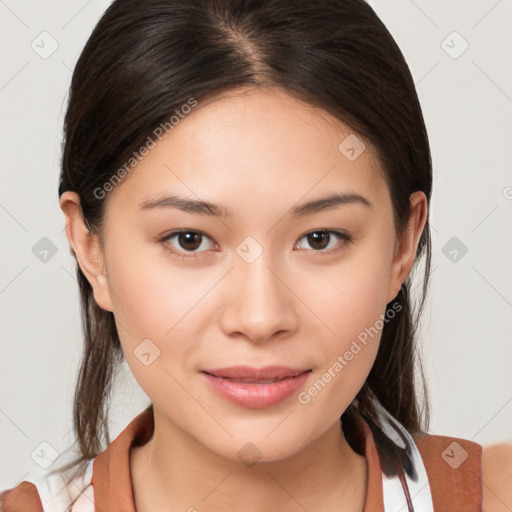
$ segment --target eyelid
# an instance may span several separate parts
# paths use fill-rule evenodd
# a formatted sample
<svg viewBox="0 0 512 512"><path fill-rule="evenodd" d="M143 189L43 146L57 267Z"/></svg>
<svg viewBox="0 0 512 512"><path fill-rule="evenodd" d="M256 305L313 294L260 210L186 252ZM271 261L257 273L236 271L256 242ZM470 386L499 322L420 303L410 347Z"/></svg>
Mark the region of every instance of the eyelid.
<svg viewBox="0 0 512 512"><path fill-rule="evenodd" d="M315 256L329 255L342 249L347 244L352 242L352 236L347 233L335 229L321 228L315 228L317 229L310 230L301 235L293 246L294 247L306 236L316 232L328 233L335 236L342 241L341 247L337 247L326 250L322 250L306 249L307 252L315 254ZM165 236L159 241L163 246L166 251L183 259L194 259L198 257L197 255L207 251L190 252L177 250L168 244L168 240L182 233L193 233L198 234L207 239L213 242L213 239L208 235L202 231L194 229L180 229L171 232Z"/></svg>
<svg viewBox="0 0 512 512"><path fill-rule="evenodd" d="M193 233L198 234L207 239L213 242L213 239L205 233L199 230L193 229L180 229L171 232L162 238L160 242L163 246L164 250L183 259L196 259L198 254L206 251L193 252L181 251L175 249L167 243L170 239L182 233Z"/></svg>
<svg viewBox="0 0 512 512"><path fill-rule="evenodd" d="M352 242L352 236L347 233L335 229L321 228L316 228L308 231L299 237L299 241L303 238L310 234L319 232L326 233L336 236L342 243L334 247L327 250L322 250L306 249L307 252L315 255L315 256L327 256L337 252L341 250L348 244ZM294 244L294 248L295 246L298 244Z"/></svg>

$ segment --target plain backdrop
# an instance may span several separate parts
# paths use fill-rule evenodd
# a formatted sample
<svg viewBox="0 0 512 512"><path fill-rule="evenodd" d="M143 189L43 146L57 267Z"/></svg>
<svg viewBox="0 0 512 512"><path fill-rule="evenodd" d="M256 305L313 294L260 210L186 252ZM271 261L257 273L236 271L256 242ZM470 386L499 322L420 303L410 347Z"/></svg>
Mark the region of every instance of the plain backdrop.
<svg viewBox="0 0 512 512"><path fill-rule="evenodd" d="M512 2L508 0L374 0L370 2L397 41L409 65L417 87L431 143L434 171L434 187L431 211L433 250L431 289L421 329L421 347L431 400L431 433L462 437L483 444L512 440L512 72ZM72 443L71 420L72 397L81 350L82 336L74 259L70 253L57 194L63 118L72 69L96 21L109 4L107 0L0 0L1 66L0 74L1 140L0 227L1 231L0 318L1 349L0 368L0 488L11 487L29 475L43 470L37 460L52 460ZM150 402L124 367L111 408L111 434L113 438ZM41 260L41 247L49 252Z"/></svg>

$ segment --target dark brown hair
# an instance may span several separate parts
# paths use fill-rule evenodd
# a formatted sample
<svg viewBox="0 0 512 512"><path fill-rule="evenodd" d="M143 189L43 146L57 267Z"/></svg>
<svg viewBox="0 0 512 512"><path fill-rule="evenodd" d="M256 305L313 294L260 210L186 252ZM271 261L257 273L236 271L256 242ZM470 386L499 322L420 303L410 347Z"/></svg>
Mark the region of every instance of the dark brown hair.
<svg viewBox="0 0 512 512"><path fill-rule="evenodd" d="M432 174L429 143L422 112L408 65L391 35L370 6L361 0L116 0L112 3L98 22L80 56L73 73L64 127L64 140L59 192L74 191L80 196L83 219L92 233L101 235L105 200L97 192L174 112L194 97L199 103L222 92L246 86L271 86L330 114L347 125L374 148L392 198L395 231L400 239L410 215L409 195L416 191L424 192L430 205ZM430 270L431 244L428 218L418 246L414 269L422 255L426 255L421 297L414 312L409 279L389 308L399 303L401 311L384 325L376 361L363 388L341 418L348 424L357 412L378 423L374 402L378 400L411 434L428 429L428 402L414 330L424 306ZM101 309L96 303L89 283L77 264L85 340L74 405L74 424L82 465L102 451L109 442L108 407L115 370L124 359L112 313ZM416 369L421 377L422 401L415 380Z"/></svg>

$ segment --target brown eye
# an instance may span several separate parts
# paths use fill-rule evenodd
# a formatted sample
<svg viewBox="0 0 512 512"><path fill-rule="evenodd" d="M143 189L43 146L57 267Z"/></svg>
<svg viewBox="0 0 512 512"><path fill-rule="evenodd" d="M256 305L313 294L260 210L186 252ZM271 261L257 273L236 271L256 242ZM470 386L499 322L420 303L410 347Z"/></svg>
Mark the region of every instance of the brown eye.
<svg viewBox="0 0 512 512"><path fill-rule="evenodd" d="M177 237L177 241L181 248L187 250L192 251L196 249L201 245L202 237L201 233L193 232L180 232Z"/></svg>
<svg viewBox="0 0 512 512"><path fill-rule="evenodd" d="M313 251L318 252L323 252L328 253L333 252L329 249L337 250L336 245L336 241L342 240L348 243L351 238L347 235L336 231L328 230L316 230L303 235L300 240L305 239Z"/></svg>
<svg viewBox="0 0 512 512"><path fill-rule="evenodd" d="M308 241L313 249L321 250L327 247L331 237L331 234L325 231L318 231L308 234L307 237Z"/></svg>
<svg viewBox="0 0 512 512"><path fill-rule="evenodd" d="M200 251L196 250L204 246L205 241L211 241L211 239L204 233L198 231L188 230L183 230L179 231L175 231L164 238L160 241L163 245L165 250L176 256L184 258L193 258L197 257L197 253L204 252L203 250Z"/></svg>

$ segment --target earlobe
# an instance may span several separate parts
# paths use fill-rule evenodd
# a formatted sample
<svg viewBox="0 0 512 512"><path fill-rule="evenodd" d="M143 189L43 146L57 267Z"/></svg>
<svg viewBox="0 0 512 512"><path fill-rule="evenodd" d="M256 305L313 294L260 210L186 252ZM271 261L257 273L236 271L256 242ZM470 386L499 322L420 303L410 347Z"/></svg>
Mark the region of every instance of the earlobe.
<svg viewBox="0 0 512 512"><path fill-rule="evenodd" d="M67 191L62 194L60 201L60 207L64 214L66 235L72 251L82 271L92 287L95 301L103 309L109 311L113 311L108 281L106 274L105 261L102 248L100 242L99 236L90 232L83 218L78 193Z"/></svg>
<svg viewBox="0 0 512 512"><path fill-rule="evenodd" d="M390 275L388 285L388 296L385 303L392 301L398 294L402 284L406 279L413 265L418 245L426 223L428 214L428 205L426 195L420 191L416 191L409 197L411 211L409 221L403 234L402 240L395 249L395 253L390 271Z"/></svg>

